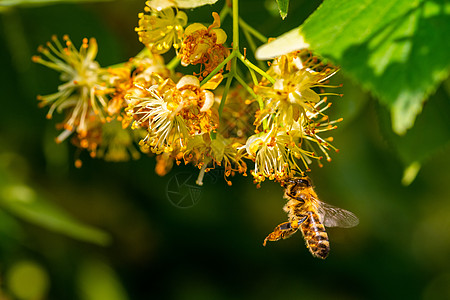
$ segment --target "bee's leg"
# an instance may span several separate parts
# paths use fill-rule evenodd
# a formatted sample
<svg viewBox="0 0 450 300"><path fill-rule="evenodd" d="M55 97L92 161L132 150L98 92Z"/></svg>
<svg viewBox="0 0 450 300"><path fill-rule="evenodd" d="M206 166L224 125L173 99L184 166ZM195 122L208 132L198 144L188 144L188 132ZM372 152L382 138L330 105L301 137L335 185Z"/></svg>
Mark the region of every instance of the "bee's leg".
<svg viewBox="0 0 450 300"><path fill-rule="evenodd" d="M268 241L277 241L281 239L286 239L288 238L297 231L301 223L302 223L306 220L307 216L305 216L299 220L295 220L290 222L286 222L282 223L275 228L273 232L268 235L265 239L263 243L264 247Z"/></svg>
<svg viewBox="0 0 450 300"><path fill-rule="evenodd" d="M298 230L298 225L299 223L295 221L296 222L286 222L282 223L275 228L273 232L268 235L265 239L263 243L264 247L266 245L267 241L277 241L281 239L285 239L288 238Z"/></svg>
<svg viewBox="0 0 450 300"><path fill-rule="evenodd" d="M299 216L302 217L301 219L297 220L298 226L300 226L300 224L301 224L306 220L308 216L306 214L305 216L301 215Z"/></svg>

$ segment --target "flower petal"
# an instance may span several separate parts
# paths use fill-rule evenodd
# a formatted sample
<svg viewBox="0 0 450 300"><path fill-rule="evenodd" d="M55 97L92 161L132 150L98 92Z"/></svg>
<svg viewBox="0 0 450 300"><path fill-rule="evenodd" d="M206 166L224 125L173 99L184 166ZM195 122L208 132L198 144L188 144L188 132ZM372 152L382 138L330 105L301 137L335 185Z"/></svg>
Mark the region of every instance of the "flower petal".
<svg viewBox="0 0 450 300"><path fill-rule="evenodd" d="M176 6L174 2L169 0L150 0L152 1L147 1L145 4L149 7L155 10L160 11L167 8Z"/></svg>
<svg viewBox="0 0 450 300"><path fill-rule="evenodd" d="M204 99L204 103L200 110L200 112L205 112L207 111L213 106L214 102L214 95L211 91L205 90L203 91L202 92L203 95L202 95L205 100Z"/></svg>
<svg viewBox="0 0 450 300"><path fill-rule="evenodd" d="M214 90L221 82L223 80L223 76L222 73L217 73L219 74L214 75L209 81L202 85L202 89Z"/></svg>
<svg viewBox="0 0 450 300"><path fill-rule="evenodd" d="M204 24L196 23L194 23L190 25L185 29L185 36L187 36L195 32L196 31L203 30L207 30L206 26L202 25Z"/></svg>
<svg viewBox="0 0 450 300"><path fill-rule="evenodd" d="M200 83L198 78L192 75L186 75L181 78L180 79L175 87L179 90L186 87L191 86L197 87L198 88L200 87Z"/></svg>
<svg viewBox="0 0 450 300"><path fill-rule="evenodd" d="M211 32L214 32L217 38L216 40L216 44L222 44L226 41L227 37L227 35L224 30L223 30L219 28L218 28L211 29Z"/></svg>
<svg viewBox="0 0 450 300"><path fill-rule="evenodd" d="M221 27L220 26L220 18L218 14L216 13L218 12L213 12L212 15L214 19L214 22L210 25L208 29L217 28Z"/></svg>

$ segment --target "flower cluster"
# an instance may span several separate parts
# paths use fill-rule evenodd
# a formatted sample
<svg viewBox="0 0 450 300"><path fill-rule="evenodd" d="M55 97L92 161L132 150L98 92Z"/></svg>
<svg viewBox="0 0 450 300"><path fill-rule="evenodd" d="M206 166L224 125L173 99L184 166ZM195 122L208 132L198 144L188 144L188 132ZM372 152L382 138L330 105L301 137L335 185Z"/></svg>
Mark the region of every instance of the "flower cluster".
<svg viewBox="0 0 450 300"><path fill-rule="evenodd" d="M322 157L318 152L322 153L329 161L331 159L327 151L331 149L337 150L329 143L333 138L324 139L319 136L321 132L335 129L335 123L342 119L331 121L324 112L332 105L327 103L327 99L320 90L324 87L324 82L338 70L334 66L323 64L307 50L302 50L277 57L272 63L270 68L267 72L274 80L273 84L264 78L255 89L256 94L263 98L264 108L257 111L255 124L258 128L265 125L266 130L257 133L249 138L246 145L247 152L255 162L255 168L252 173L256 182L260 182L267 178L281 181L298 173L303 174L301 164L306 171L313 158L319 161Z"/></svg>
<svg viewBox="0 0 450 300"><path fill-rule="evenodd" d="M218 13L212 12L213 22L208 26L198 23L189 23L186 13L179 9L174 0L150 0L141 14L136 29L139 39L145 47L143 51L125 63L102 69L96 61L97 45L95 39L84 40L80 49L76 49L68 37L64 37L65 45L55 38L45 47L38 48L42 56L34 56L34 61L60 72L62 83L55 94L37 97L42 106L50 106L48 117L52 117L54 111L66 114L61 126L64 130L57 138L58 143L70 136L74 145L89 152L91 156L113 161L121 161L140 158L140 153L156 156L156 173L162 176L170 171L174 163L194 164L200 171L197 183L201 185L204 174L216 166L224 167L226 183L231 184L228 178L238 173L246 176L248 168L258 184L266 179L279 181L309 171L310 162L323 158L330 160L329 149L337 150L331 145L332 137L324 138L321 134L335 128L340 119L331 121L325 112L330 107L326 96L337 94L324 93L328 79L338 70L331 65L324 63L309 51L304 49L276 57L264 71L248 61L239 49L239 36L227 42L228 35L221 27L221 20ZM248 70L248 79L236 65L240 59ZM231 12L228 1L220 14L224 16ZM172 60L166 64L161 54L169 55L172 48ZM196 71L176 73L188 66ZM240 30L233 30L235 36Z"/></svg>
<svg viewBox="0 0 450 300"><path fill-rule="evenodd" d="M139 153L134 145L140 134L139 132L133 132L128 125L124 108L128 105L124 101L124 96L129 90L134 88L134 79L144 78L149 69L153 72L158 64L162 59L157 56L153 59L136 59L117 68L101 68L96 59L98 47L95 39L84 39L80 48L76 48L68 36L63 37L64 44L54 35L51 42L47 43L46 47L39 47L40 56L33 56L33 61L55 70L61 73L61 79L64 83L59 86L56 93L37 97L40 106L51 106L46 116L51 119L55 111L64 114L64 120L56 127L64 130L55 138L58 144L70 137L73 144L81 150L87 150L91 157L98 157L110 161L126 161L131 157L136 159L140 157ZM75 163L76 167L81 167L81 160L77 159Z"/></svg>

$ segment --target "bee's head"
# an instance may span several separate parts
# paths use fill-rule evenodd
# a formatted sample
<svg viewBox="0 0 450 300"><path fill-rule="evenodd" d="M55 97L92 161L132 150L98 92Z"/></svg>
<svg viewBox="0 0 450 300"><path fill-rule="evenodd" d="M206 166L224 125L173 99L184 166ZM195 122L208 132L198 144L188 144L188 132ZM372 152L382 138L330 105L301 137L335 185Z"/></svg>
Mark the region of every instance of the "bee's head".
<svg viewBox="0 0 450 300"><path fill-rule="evenodd" d="M305 176L301 177L295 177L287 179L282 182L282 186L285 188L297 186L304 188L311 187L312 185L311 181L308 176Z"/></svg>

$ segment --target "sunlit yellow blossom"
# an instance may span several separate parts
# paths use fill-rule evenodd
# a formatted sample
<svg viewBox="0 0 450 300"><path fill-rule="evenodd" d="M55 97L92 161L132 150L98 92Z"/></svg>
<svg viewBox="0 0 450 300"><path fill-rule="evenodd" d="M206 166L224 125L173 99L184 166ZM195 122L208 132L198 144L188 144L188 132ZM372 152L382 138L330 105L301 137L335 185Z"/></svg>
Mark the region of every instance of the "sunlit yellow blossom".
<svg viewBox="0 0 450 300"><path fill-rule="evenodd" d="M143 127L148 129L148 135L141 142L141 146L148 147L155 153L165 152L180 151L185 148L188 140L193 136L210 132L216 129L218 124L218 115L216 110L212 106L214 102L214 94L206 88L215 88L220 82L221 78L213 83L207 83L201 89L199 79L191 75L186 75L181 78L176 85L170 78L158 85L154 85L149 88L141 87L142 91L146 96L136 96L132 94L126 95L130 104L127 109L128 113L134 117L134 121L133 128Z"/></svg>
<svg viewBox="0 0 450 300"><path fill-rule="evenodd" d="M75 48L68 36L64 36L65 48L59 41L55 35L52 38L53 43L47 43L47 48L41 46L38 50L47 60L39 56L33 56L33 61L39 63L55 70L61 73L61 79L66 82L58 87L58 92L48 95L38 97L41 106L51 105L47 117L51 118L55 109L59 112L64 110L68 112L68 116L64 123L64 131L56 140L60 142L66 138L75 130L82 137L87 135L88 125L88 118L95 116L104 122L104 110L107 104L107 99L102 91L106 88L102 75L105 72L94 59L97 53L97 44L94 38L89 39L84 39L82 45L79 50Z"/></svg>
<svg viewBox="0 0 450 300"><path fill-rule="evenodd" d="M111 87L111 99L108 103L106 110L109 116L108 121L115 117L123 122L123 128L127 128L131 121L131 120L124 112L124 110L128 105L124 95L133 93L142 94L142 90L135 87L136 82L137 83L142 86L148 87L158 83L164 79L169 77L170 73L168 69L165 67L163 58L159 54L155 54L150 57L141 57L133 59L119 67L112 68L108 68L108 82Z"/></svg>
<svg viewBox="0 0 450 300"><path fill-rule="evenodd" d="M106 111L110 117L118 117L125 105L124 104L125 102L124 97L128 90L133 87L133 80L131 72L131 67L126 64L125 66L117 68L108 68L109 78L109 84L114 87L112 97L108 103Z"/></svg>
<svg viewBox="0 0 450 300"><path fill-rule="evenodd" d="M246 154L245 149L241 143L237 142L232 138L225 138L218 134L215 140L212 141L211 146L213 153L213 158L218 161L221 161L219 165L224 167L224 178L229 186L232 182L226 178L234 176L236 172L245 176L247 171L247 165L243 158L247 158Z"/></svg>
<svg viewBox="0 0 450 300"><path fill-rule="evenodd" d="M147 128L147 135L139 144L144 148L150 148L154 153L170 152L184 148L190 135L188 127L184 119L174 111L170 102L166 102L157 90L157 86L153 86L145 90L149 93L147 97L139 98L132 96L129 97L131 102L137 102L136 104L129 107L128 112L134 116L135 120L132 127L134 129L142 127Z"/></svg>
<svg viewBox="0 0 450 300"><path fill-rule="evenodd" d="M152 57L135 58L132 62L136 69L133 74L134 82L145 86L149 86L160 83L160 78L165 79L169 78L170 72L165 65L164 60L162 56L154 53Z"/></svg>
<svg viewBox="0 0 450 300"><path fill-rule="evenodd" d="M293 170L300 171L296 167L295 162L291 161L285 146L278 141L276 130L272 129L271 131L254 135L249 138L246 145L246 150L250 157L255 163L255 168L251 172L254 178L255 182L262 182L267 178L271 180L276 180L280 181L290 176Z"/></svg>
<svg viewBox="0 0 450 300"><path fill-rule="evenodd" d="M185 36L182 43L180 51L178 56L181 58L181 63L183 66L201 64L205 67L200 73L201 77L205 77L219 65L229 54L229 50L223 45L227 38L226 33L220 28L220 19L217 13L213 12L214 23L208 27L208 28L199 23L195 23L188 26L185 31Z"/></svg>
<svg viewBox="0 0 450 300"><path fill-rule="evenodd" d="M180 79L176 85L176 89L172 89L170 92L165 94L168 101L172 101L176 106L173 111L182 116L190 129L190 134L201 134L206 132L210 132L216 129L218 124L218 115L217 110L213 108L214 100L214 94L207 89L214 88L220 83L221 78L217 81L211 84L208 83L201 87L197 77L190 75L185 75Z"/></svg>
<svg viewBox="0 0 450 300"><path fill-rule="evenodd" d="M161 54L167 52L172 46L176 49L180 48L184 30L184 27L187 22L187 15L183 12L169 6L160 10L152 8L151 1L147 1L145 9L145 13L141 13L138 15L139 19L138 27L135 29L138 33L140 41L154 53L158 53Z"/></svg>
<svg viewBox="0 0 450 300"><path fill-rule="evenodd" d="M200 171L199 176L196 183L202 186L204 174L218 166L222 166L224 169L224 178L229 185L231 185L231 181L227 179L230 176L234 176L236 172L240 173L246 176L247 166L244 160L246 154L243 145L231 138L225 138L220 134L216 135L215 139L211 140L209 135L205 134L201 136L198 135L189 141L187 148L184 152L183 158L186 164L189 163L193 164L199 167Z"/></svg>
<svg viewBox="0 0 450 300"><path fill-rule="evenodd" d="M255 90L258 95L262 96L265 101L265 109L259 112L256 123L260 124L262 120L270 118L279 124L288 125L292 125L302 115L309 111L314 111L315 104L319 102L321 94L312 89L323 86L323 82L330 77L336 72L336 68L318 63L316 57L308 57L304 55L305 50L281 56L274 60L268 73L272 75L275 80L273 85L264 80L260 86L255 87Z"/></svg>
<svg viewBox="0 0 450 300"><path fill-rule="evenodd" d="M338 151L331 143L332 137L322 138L321 134L336 128L336 123L342 121L342 119L330 121L324 113L330 106L326 101L326 97L314 105L312 110L308 110L289 126L278 127L276 123L272 123L270 129L264 132L258 133L248 138L245 148L250 157L255 163L255 167L252 172L255 182L260 182L266 179L281 181L288 177L294 176L298 174L303 175L303 171L309 171L309 165L313 161L317 161L321 167L320 161L323 154L329 162L331 159L328 153L330 149Z"/></svg>

